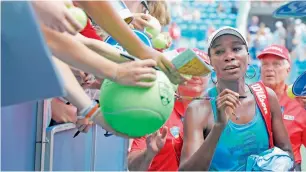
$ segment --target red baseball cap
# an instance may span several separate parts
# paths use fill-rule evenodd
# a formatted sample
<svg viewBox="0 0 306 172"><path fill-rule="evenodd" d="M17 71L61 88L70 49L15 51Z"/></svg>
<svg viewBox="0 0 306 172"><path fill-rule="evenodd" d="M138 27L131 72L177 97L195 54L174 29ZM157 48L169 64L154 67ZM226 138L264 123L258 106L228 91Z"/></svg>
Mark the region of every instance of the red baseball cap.
<svg viewBox="0 0 306 172"><path fill-rule="evenodd" d="M265 57L265 55L270 54L272 54L280 57L284 59L288 60L289 64L290 62L290 55L288 49L286 47L279 45L272 45L270 46L269 46L262 51L257 57L259 59L261 59Z"/></svg>

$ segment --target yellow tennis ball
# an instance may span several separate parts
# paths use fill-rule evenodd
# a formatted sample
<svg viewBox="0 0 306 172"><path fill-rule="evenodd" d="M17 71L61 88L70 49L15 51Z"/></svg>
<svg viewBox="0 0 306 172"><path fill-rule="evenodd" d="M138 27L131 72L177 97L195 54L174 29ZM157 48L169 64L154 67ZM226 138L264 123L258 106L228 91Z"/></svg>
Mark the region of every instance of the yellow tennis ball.
<svg viewBox="0 0 306 172"><path fill-rule="evenodd" d="M292 88L293 85L289 85L291 86L288 86L287 90L287 94L289 98L294 99L296 97L293 93Z"/></svg>
<svg viewBox="0 0 306 172"><path fill-rule="evenodd" d="M86 13L80 8L72 6L70 6L68 7L69 11L74 18L81 24L82 28L82 30L86 27L88 18L87 17Z"/></svg>
<svg viewBox="0 0 306 172"><path fill-rule="evenodd" d="M153 47L159 49L165 49L167 46L167 41L166 37L162 34L159 34L159 35L151 40L152 42Z"/></svg>
<svg viewBox="0 0 306 172"><path fill-rule="evenodd" d="M152 27L145 27L144 31L145 33L149 33L152 37L153 38L157 37L160 34L161 30L161 26L159 22L156 18L153 17L147 22L150 23Z"/></svg>

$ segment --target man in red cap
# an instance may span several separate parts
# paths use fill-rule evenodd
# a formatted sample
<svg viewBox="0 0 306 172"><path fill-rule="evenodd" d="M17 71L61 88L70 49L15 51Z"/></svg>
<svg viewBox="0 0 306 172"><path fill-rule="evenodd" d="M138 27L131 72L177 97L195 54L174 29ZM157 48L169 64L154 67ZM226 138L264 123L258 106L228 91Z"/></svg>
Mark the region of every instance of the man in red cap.
<svg viewBox="0 0 306 172"><path fill-rule="evenodd" d="M301 97L293 99L289 98L286 92L288 87L285 82L285 81L289 74L290 70L290 56L288 51L285 47L278 45L271 45L265 49L259 54L257 58L261 61L262 66L261 69L261 78L264 84L275 92L278 98L279 102L281 106L283 116L283 120L289 134L294 154L296 166L294 170L301 171L301 155L300 151L301 145L306 146L306 111L299 99L304 99L305 102L306 97Z"/></svg>
<svg viewBox="0 0 306 172"><path fill-rule="evenodd" d="M194 97L199 97L206 88L207 87L208 79L205 77L193 77L184 85L179 85L177 92L178 98L175 102L174 108L171 115L169 119L164 126L160 130L153 134L147 137L143 137L136 139L132 141L131 149L128 156L128 167L130 171L177 171L180 163L180 159L181 151L183 143L183 121L185 110L187 109L188 105ZM193 49L204 61L209 63L209 59L206 53L202 51L197 49ZM180 48L176 50L173 50L179 53L183 52L186 48Z"/></svg>

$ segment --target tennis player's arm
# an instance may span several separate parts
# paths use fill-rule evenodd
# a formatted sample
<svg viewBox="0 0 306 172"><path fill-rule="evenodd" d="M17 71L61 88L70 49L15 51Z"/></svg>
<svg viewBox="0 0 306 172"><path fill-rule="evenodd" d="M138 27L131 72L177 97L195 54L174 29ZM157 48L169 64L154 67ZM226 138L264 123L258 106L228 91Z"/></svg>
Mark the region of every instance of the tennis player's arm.
<svg viewBox="0 0 306 172"><path fill-rule="evenodd" d="M277 148L278 147L284 151L288 152L292 158L294 158L292 149L288 134L282 119L282 115L281 108L279 104L278 99L275 93L272 89L266 87L268 95L269 102L271 111L272 119L272 124L273 138L274 144Z"/></svg>
<svg viewBox="0 0 306 172"><path fill-rule="evenodd" d="M65 33L60 33L46 27L42 24L42 30L45 36L47 44L51 50L53 55L60 59L62 61L76 68L86 72L91 73L100 78L110 78L110 79L115 77L118 66L119 65L101 56L89 49L84 45L75 39L75 37Z"/></svg>
<svg viewBox="0 0 306 172"><path fill-rule="evenodd" d="M141 58L145 51L147 47L146 46L134 33L129 27L126 23L119 15L117 11L113 8L111 3L107 1L76 1L77 5L84 9L93 19L99 26L109 34L116 40L131 54L140 58Z"/></svg>
<svg viewBox="0 0 306 172"><path fill-rule="evenodd" d="M192 102L189 106L186 112L184 122L184 141L182 150L181 161L179 171L206 171L209 169L211 162L213 156L219 139L223 130L224 130L224 126L222 126L215 124L206 138L204 140L203 131L207 126L209 122L209 117L212 113L211 106L209 101L198 101L196 102Z"/></svg>

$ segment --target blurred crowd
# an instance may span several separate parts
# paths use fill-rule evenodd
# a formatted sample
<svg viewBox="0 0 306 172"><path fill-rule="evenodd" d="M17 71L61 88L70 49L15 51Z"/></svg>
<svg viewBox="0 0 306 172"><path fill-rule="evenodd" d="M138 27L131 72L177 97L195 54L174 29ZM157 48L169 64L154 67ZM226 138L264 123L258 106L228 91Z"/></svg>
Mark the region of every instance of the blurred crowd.
<svg viewBox="0 0 306 172"><path fill-rule="evenodd" d="M172 19L170 25L164 28L169 31L171 38L172 36L173 43L171 47L173 49L179 47L190 47L188 48L196 47L200 49L207 50L207 46L205 42L208 37L217 29L223 26L228 26L235 27L236 25L237 14L238 14L239 1L219 1L212 0L208 1L170 1L168 2L170 9Z"/></svg>
<svg viewBox="0 0 306 172"><path fill-rule="evenodd" d="M281 21L275 21L275 30L271 32L271 28L267 27L265 23L260 21L257 16L252 16L251 20L248 26L248 39L250 51L253 59L255 59L259 52L261 52L267 45L277 44L285 46L290 52L293 58L298 58L300 61L304 61L306 53L305 49L306 41L306 27L305 23L302 23L301 19L295 19L291 18L287 20Z"/></svg>
<svg viewBox="0 0 306 172"><path fill-rule="evenodd" d="M290 18L289 19L276 21L273 28L268 27L265 22L261 22L258 16L252 16L249 24L247 29L248 33L249 51L254 64L260 65L256 57L264 50L267 46L275 44L284 46L288 49L291 57L291 68L290 77L288 77L286 81L288 84L292 84L295 80L300 74L305 71L306 59L306 25L300 19L296 19Z"/></svg>

